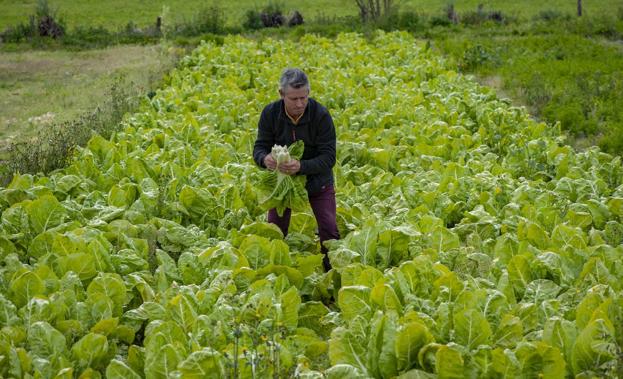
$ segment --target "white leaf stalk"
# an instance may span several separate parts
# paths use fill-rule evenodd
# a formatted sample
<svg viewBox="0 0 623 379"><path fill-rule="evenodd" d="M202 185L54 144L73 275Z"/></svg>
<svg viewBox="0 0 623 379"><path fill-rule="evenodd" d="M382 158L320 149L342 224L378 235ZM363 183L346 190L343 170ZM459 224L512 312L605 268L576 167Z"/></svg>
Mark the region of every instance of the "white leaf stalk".
<svg viewBox="0 0 623 379"><path fill-rule="evenodd" d="M271 151L271 153L276 162L276 164L277 171L281 165L285 163L289 163L291 160L290 154L288 150L287 146L284 146L274 145Z"/></svg>

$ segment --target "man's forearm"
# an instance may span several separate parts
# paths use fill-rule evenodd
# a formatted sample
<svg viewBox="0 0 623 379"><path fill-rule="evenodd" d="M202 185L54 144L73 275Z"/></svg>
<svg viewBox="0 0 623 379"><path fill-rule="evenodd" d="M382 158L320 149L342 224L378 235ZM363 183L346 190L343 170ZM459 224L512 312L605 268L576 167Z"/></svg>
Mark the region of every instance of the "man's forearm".
<svg viewBox="0 0 623 379"><path fill-rule="evenodd" d="M332 168L335 164L336 161L335 154L328 153L326 154L322 154L312 159L300 161L300 167L299 174L304 175L311 175L318 174Z"/></svg>

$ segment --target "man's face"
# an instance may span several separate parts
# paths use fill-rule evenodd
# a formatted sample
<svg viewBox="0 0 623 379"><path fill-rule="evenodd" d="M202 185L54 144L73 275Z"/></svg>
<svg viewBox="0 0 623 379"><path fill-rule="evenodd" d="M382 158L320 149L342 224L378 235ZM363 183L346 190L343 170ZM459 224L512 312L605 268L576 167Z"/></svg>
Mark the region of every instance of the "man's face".
<svg viewBox="0 0 623 379"><path fill-rule="evenodd" d="M289 86L287 88L279 90L281 97L284 101L287 111L293 118L299 117L304 111L307 105L308 101L309 92L309 88L306 86L299 88L293 88Z"/></svg>

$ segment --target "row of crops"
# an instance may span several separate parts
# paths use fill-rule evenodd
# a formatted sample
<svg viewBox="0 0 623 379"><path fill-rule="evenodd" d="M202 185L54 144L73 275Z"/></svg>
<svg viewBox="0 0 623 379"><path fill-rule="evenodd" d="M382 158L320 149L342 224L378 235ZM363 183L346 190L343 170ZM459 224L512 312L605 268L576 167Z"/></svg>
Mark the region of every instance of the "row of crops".
<svg viewBox="0 0 623 379"><path fill-rule="evenodd" d="M183 60L181 67L170 75L169 84L125 121L125 129L108 140L95 136L66 168L46 176L17 175L8 187L0 190L0 376L47 378L266 378L270 377L331 378L505 378L618 376L623 343L623 189L621 159L593 150L579 153L564 145L557 129L531 120L527 114L451 70L446 63L405 33L379 34L368 40L350 33L330 40L307 35L298 41L226 38L224 45L204 44ZM312 95L331 110L338 132L336 175L339 229L343 239L329 243L333 271L324 274L311 210L294 214L288 237L266 222L254 188L261 173L250 158L259 114L264 105L277 98L277 81L283 67L300 66L310 75Z"/></svg>

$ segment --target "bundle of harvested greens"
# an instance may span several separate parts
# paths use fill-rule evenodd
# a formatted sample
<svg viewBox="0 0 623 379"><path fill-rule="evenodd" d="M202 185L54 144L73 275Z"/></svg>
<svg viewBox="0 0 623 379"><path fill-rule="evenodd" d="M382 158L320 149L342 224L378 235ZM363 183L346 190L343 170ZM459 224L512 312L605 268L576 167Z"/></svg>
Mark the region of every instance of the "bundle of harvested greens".
<svg viewBox="0 0 623 379"><path fill-rule="evenodd" d="M273 171L267 170L261 173L258 186L259 194L259 206L266 210L276 208L278 215L282 216L285 209L289 208L295 211L303 210L307 204L307 193L305 189L305 176L299 175L290 176L279 171L279 166L294 159L301 159L304 149L304 143L300 139L288 147L282 146L274 145L271 152L277 163L277 169Z"/></svg>

